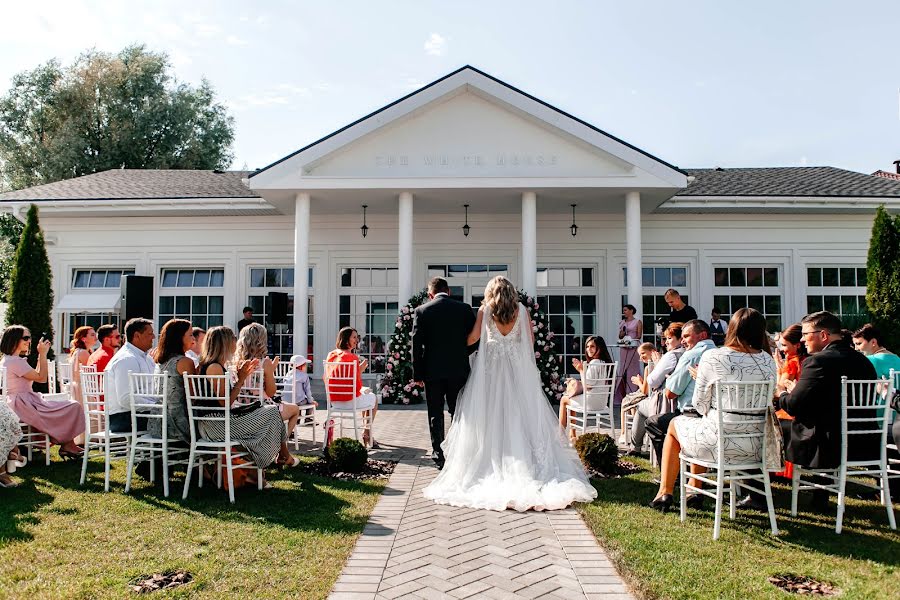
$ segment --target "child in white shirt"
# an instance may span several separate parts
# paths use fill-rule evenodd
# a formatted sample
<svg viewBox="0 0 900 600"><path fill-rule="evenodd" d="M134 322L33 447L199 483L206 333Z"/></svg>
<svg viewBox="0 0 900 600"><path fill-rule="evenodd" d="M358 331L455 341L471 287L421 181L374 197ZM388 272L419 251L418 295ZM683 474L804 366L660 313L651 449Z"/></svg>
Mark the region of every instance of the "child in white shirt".
<svg viewBox="0 0 900 600"><path fill-rule="evenodd" d="M295 366L289 373L285 375L285 400L289 402L294 402L299 405L317 404L312 396L309 376L306 371L309 360L301 355L295 355L291 357L291 363Z"/></svg>

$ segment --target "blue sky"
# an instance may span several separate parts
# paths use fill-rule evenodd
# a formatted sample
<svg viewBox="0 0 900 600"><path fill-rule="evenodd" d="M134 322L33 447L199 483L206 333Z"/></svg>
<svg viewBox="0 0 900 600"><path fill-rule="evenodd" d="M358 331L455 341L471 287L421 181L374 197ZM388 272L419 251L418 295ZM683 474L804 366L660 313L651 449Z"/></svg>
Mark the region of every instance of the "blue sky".
<svg viewBox="0 0 900 600"><path fill-rule="evenodd" d="M892 161L900 158L900 3L893 1L832 2L811 0L735 2L480 1L321 1L317 2L109 1L67 0L4 3L4 34L0 39L0 89L7 90L12 76L56 56L66 64L88 47L114 51L136 41L169 54L177 78L193 83L208 77L236 120L235 167L258 168L465 64L471 64L672 163L683 167L831 165L863 172L892 168Z"/></svg>

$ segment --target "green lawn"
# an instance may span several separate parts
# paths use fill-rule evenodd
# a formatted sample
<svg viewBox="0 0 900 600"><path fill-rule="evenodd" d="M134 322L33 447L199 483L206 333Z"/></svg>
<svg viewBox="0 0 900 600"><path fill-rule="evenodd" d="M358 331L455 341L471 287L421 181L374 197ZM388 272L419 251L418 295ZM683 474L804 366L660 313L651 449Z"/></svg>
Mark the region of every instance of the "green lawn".
<svg viewBox="0 0 900 600"><path fill-rule="evenodd" d="M384 486L384 482L345 483L285 470L272 474L273 490L238 489L236 505L229 505L226 492L207 483L201 491L192 485L189 501L181 502L181 479L171 487L170 499L163 498L162 489L136 478L131 495L124 495L125 463L115 462L111 493L103 493L102 462L92 461L86 486L79 487L80 463L53 461L48 469L39 459L16 473L23 485L0 493L0 598L135 598L126 583L140 575L182 568L194 574L194 581L175 590L153 593L151 598L326 598Z"/></svg>
<svg viewBox="0 0 900 600"><path fill-rule="evenodd" d="M688 521L682 525L677 510L664 515L646 506L658 489L651 481L653 473L646 461L636 461L646 470L620 479L594 480L600 496L594 503L581 508L587 522L638 595L647 598L779 598L783 600L791 596L768 583L767 578L775 573L790 572L809 576L832 583L842 590L840 598L894 598L900 589L900 535L888 528L886 510L875 501L849 500L841 536L834 533L835 512L821 515L807 511L809 497L801 493L798 517L789 515L790 495L788 487L779 484L775 499L780 537L771 537L767 514L740 510L735 521L729 521L724 510L721 538L716 543L712 539L713 516L711 499L707 499L705 510L688 510Z"/></svg>

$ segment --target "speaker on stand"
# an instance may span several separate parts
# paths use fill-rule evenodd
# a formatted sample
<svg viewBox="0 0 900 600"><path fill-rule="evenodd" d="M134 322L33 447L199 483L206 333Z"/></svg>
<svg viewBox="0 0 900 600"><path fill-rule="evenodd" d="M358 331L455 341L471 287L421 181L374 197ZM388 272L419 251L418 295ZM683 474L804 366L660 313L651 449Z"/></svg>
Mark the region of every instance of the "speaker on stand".
<svg viewBox="0 0 900 600"><path fill-rule="evenodd" d="M121 300L120 313L122 321L121 329L124 329L124 324L131 319L141 317L152 321L154 316L153 299L153 288L154 278L150 276L126 275L121 278Z"/></svg>
<svg viewBox="0 0 900 600"><path fill-rule="evenodd" d="M281 335L288 324L288 294L284 292L269 292L268 297L267 326L273 327L271 332L277 335L269 335L269 348L270 354L278 355L283 354L286 356L290 354L288 350L280 347L283 340Z"/></svg>

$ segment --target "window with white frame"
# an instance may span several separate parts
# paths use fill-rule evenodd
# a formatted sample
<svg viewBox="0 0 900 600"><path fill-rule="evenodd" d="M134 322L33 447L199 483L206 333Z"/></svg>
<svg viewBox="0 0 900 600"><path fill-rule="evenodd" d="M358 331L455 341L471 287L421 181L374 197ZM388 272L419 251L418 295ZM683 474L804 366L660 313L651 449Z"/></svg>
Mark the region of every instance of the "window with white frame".
<svg viewBox="0 0 900 600"><path fill-rule="evenodd" d="M427 276L429 280L433 277L445 277L450 288L450 297L470 304L474 307L479 306L484 297L483 292L488 281L496 276L508 277L509 269L508 264L428 264L427 269Z"/></svg>
<svg viewBox="0 0 900 600"><path fill-rule="evenodd" d="M866 267L849 265L835 266L808 266L807 271L807 290L806 303L807 313L825 310L843 318L853 315L867 315L866 294L867 276Z"/></svg>
<svg viewBox="0 0 900 600"><path fill-rule="evenodd" d="M541 308L548 316L550 329L554 334L554 344L563 369L566 374L576 373L572 363L573 358L583 358L583 344L586 337L597 334L597 293L595 267L571 265L572 266L542 266L538 268L536 276L537 300Z"/></svg>
<svg viewBox="0 0 900 600"><path fill-rule="evenodd" d="M295 353L293 349L294 277L294 267L250 267L250 292L247 305L253 308L254 319L264 325L267 329L268 351L270 356L279 356L282 361L287 361ZM306 355L311 361L307 369L311 374L315 369L315 363L313 359L314 325L313 268L308 269L308 335ZM288 294L287 313L287 324L274 324L269 322L270 306L269 292L282 292Z"/></svg>
<svg viewBox="0 0 900 600"><path fill-rule="evenodd" d="M714 306L721 310L722 317L727 319L740 308L747 307L756 309L765 316L769 333L783 330L783 291L780 271L779 267L770 265L714 266Z"/></svg>
<svg viewBox="0 0 900 600"><path fill-rule="evenodd" d="M63 353L68 353L69 346L74 333L79 327L86 326L92 327L96 330L102 325L111 324L120 327L120 317L119 313L111 312L109 313L84 313L80 314L70 313L63 315L63 321L65 329L62 340L60 340L60 347Z"/></svg>
<svg viewBox="0 0 900 600"><path fill-rule="evenodd" d="M642 267L641 273L642 281L642 304L641 309L643 325L643 341L655 342L655 325L659 319L668 319L671 309L666 302L664 295L668 289L676 289L685 303L690 305L690 299L687 293L689 269L687 265L648 265ZM628 279L627 268L623 268L623 287L627 291ZM627 295L623 294L621 300L623 307L627 302Z"/></svg>
<svg viewBox="0 0 900 600"><path fill-rule="evenodd" d="M399 274L397 267L379 266L347 266L339 269L339 280L338 305L339 327L351 326L357 330L360 338L358 354L369 361L368 373L385 373L386 355L389 340L394 331L395 323L399 310L397 299Z"/></svg>
<svg viewBox="0 0 900 600"><path fill-rule="evenodd" d="M224 286L224 269L218 268L176 269L168 268L161 271L160 295L158 302L158 321L160 330L164 323L173 318L190 320L194 325L205 329L224 324L224 298L221 291Z"/></svg>
<svg viewBox="0 0 900 600"><path fill-rule="evenodd" d="M73 269L72 286L73 289L99 289L120 288L121 282L121 278L126 275L135 275L135 269Z"/></svg>

